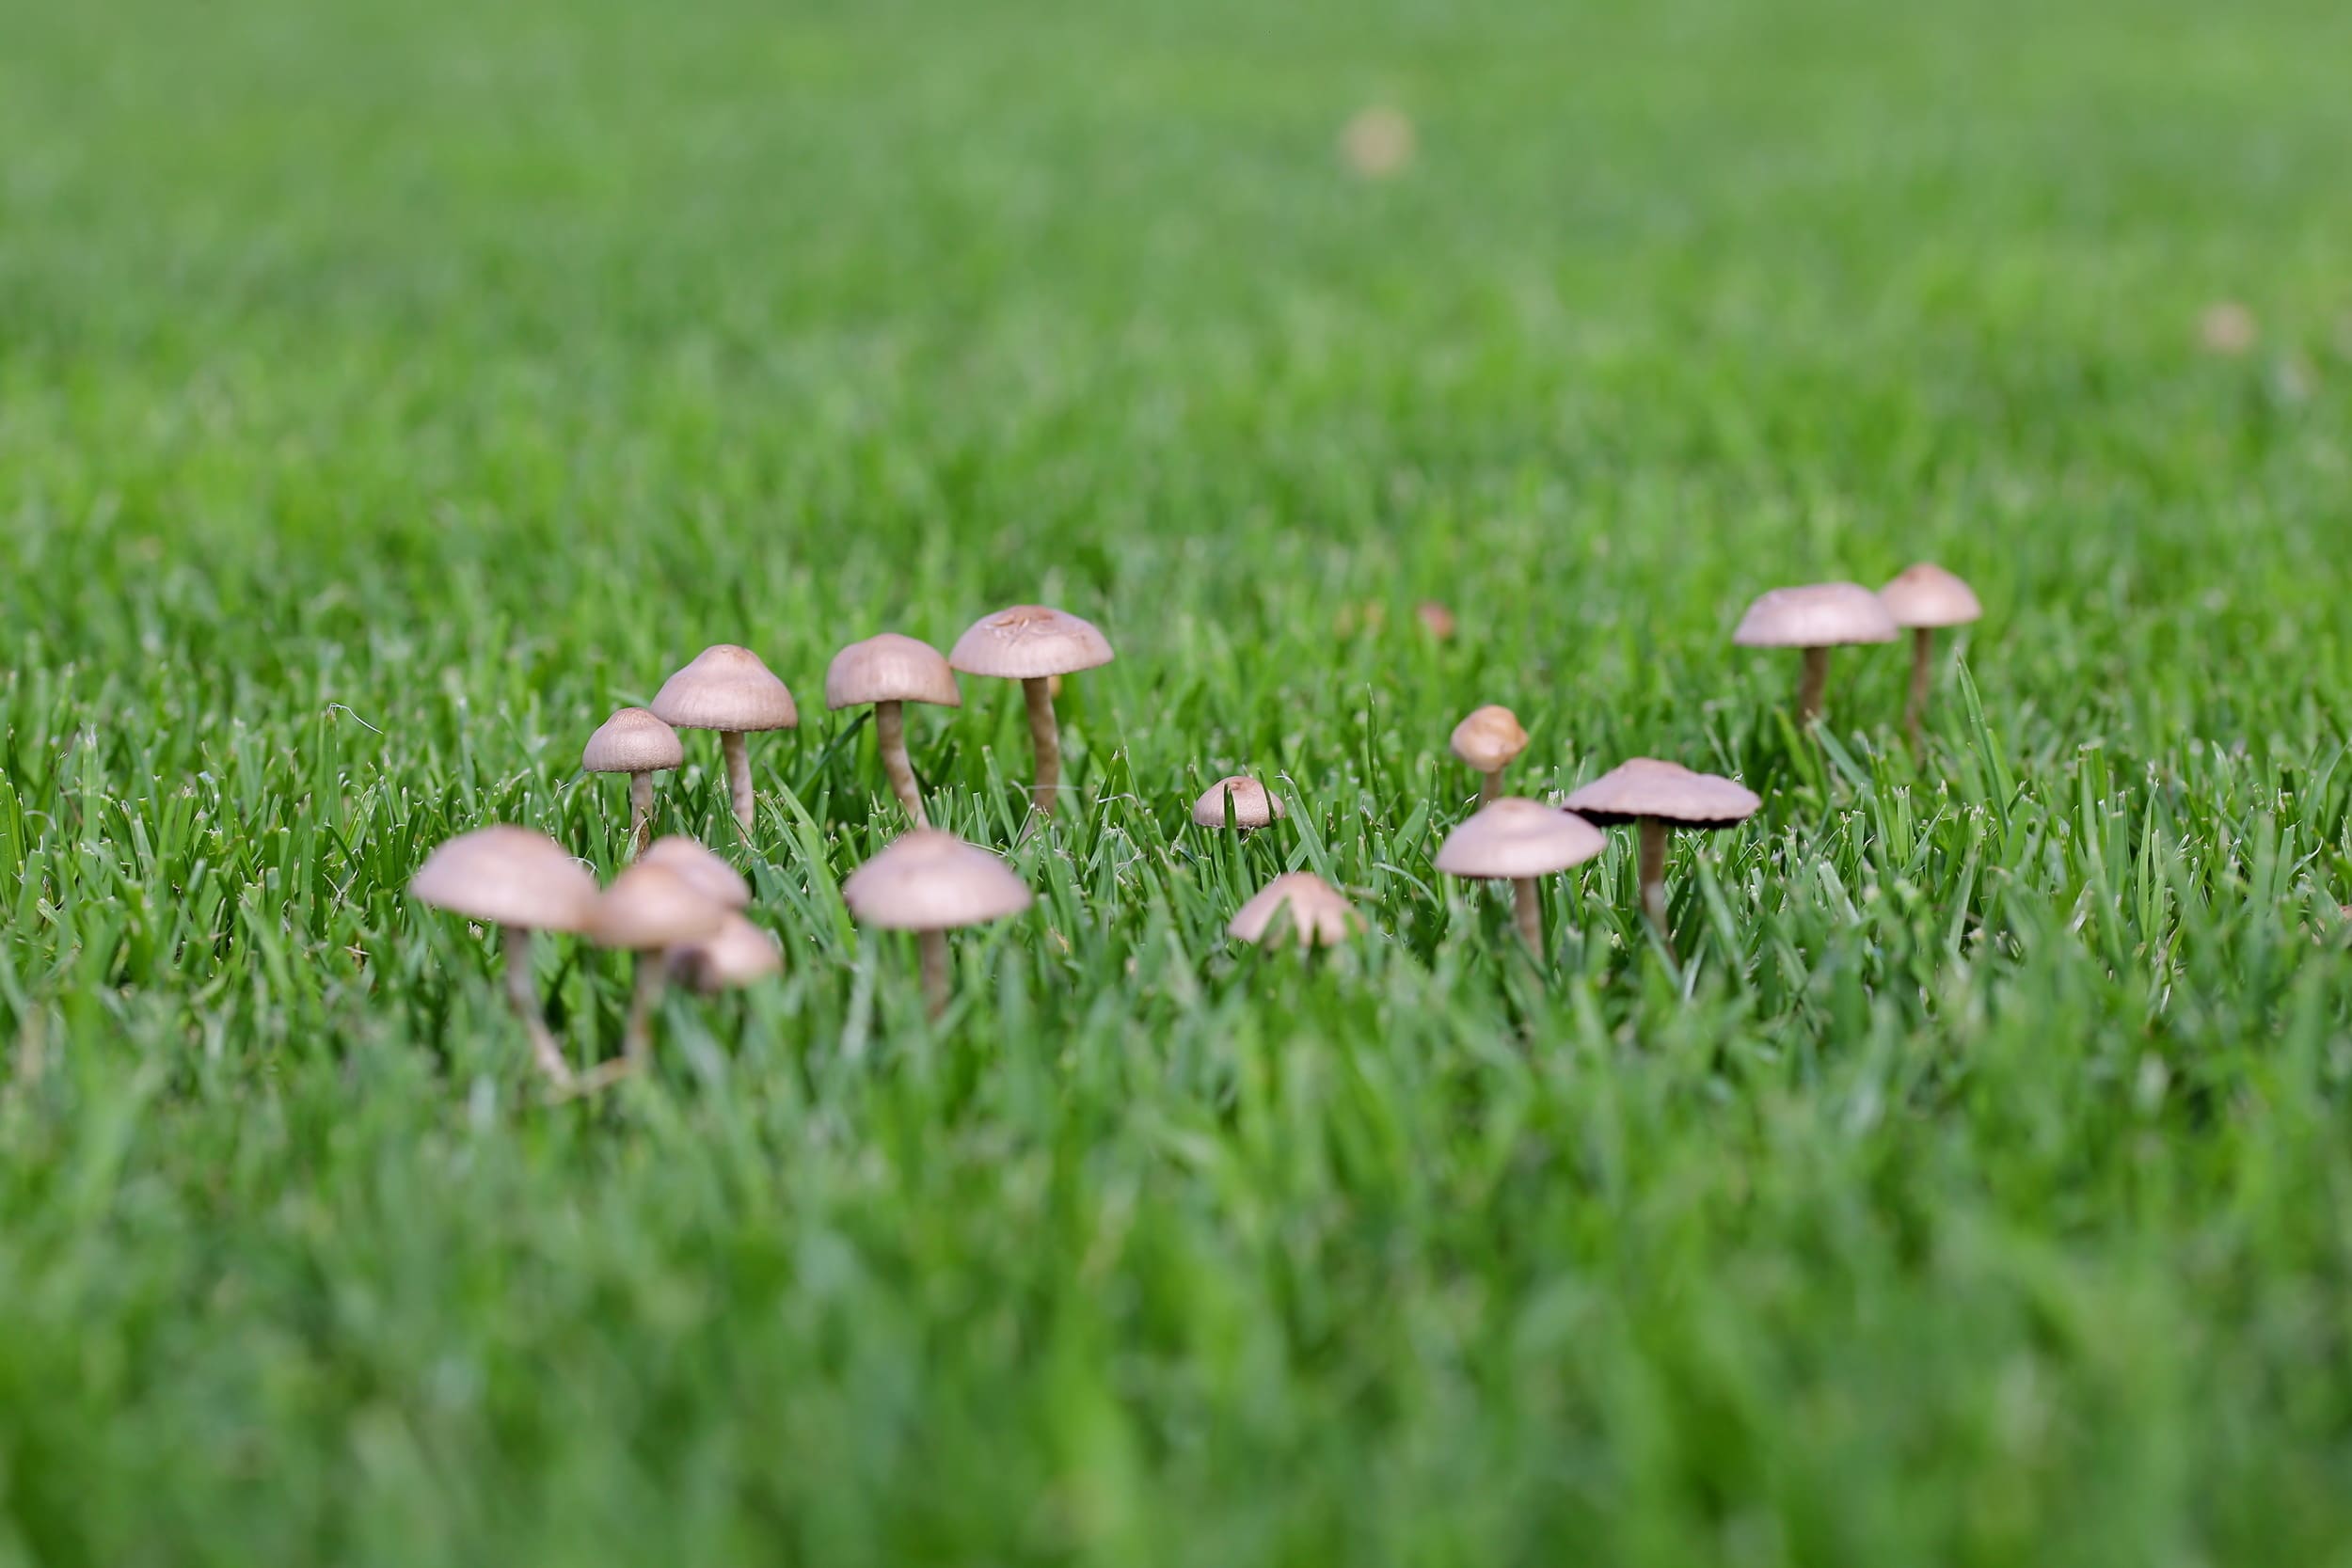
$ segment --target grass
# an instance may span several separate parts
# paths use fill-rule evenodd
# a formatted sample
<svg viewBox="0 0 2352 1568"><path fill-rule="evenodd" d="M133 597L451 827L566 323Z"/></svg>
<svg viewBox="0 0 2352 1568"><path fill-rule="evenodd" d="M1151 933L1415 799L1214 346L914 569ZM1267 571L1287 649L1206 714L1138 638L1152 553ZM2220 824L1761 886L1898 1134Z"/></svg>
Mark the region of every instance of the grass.
<svg viewBox="0 0 2352 1568"><path fill-rule="evenodd" d="M2352 602L2344 593L2352 262L2341 6L2137 4L1237 7L321 5L9 7L0 68L0 1564L905 1562L2345 1563L2352 1534ZM660 1077L596 1104L546 1109L498 992L495 942L400 896L431 844L492 819L544 827L610 873L627 828L623 785L577 771L587 731L712 640L755 645L803 695L803 728L755 744L764 811L743 865L789 956L785 978L741 999L671 1006ZM1036 597L1098 619L1120 658L1071 683L1065 741L1083 804L1017 848L1025 739L1009 684L909 722L939 817L1011 856L1040 893L1033 914L958 942L960 1006L929 1029L905 942L859 936L835 888L894 830L867 733L813 710L831 651L885 627L945 642L982 610ZM1676 844L1677 969L1642 934L1629 841L1546 890L1552 974L1517 959L1504 899L1429 868L1476 785L1442 751L1456 718L1495 700L1529 722L1531 794L1648 752L1741 775L1769 803L1747 830ZM1899 745L1900 653L1839 659L1818 752L1788 729L1795 662L1727 645L1746 597L1773 582L1885 576L1924 556L1974 579L1990 610L1946 675L1924 759ZM1249 888L1292 865L1348 887L1377 935L1315 966L1232 951L1220 929ZM538 978L582 1056L615 1049L627 965L557 942ZM1186 825L1199 788L1245 767L1284 781L1290 823L1236 849ZM1415 117L1421 156L1391 181L1344 174L1337 128L1375 102ZM733 846L711 747L662 789L663 826ZM2249 352L2201 349L2199 314L2229 299L2261 324ZM1455 641L1420 634L1420 598L1454 609Z"/></svg>

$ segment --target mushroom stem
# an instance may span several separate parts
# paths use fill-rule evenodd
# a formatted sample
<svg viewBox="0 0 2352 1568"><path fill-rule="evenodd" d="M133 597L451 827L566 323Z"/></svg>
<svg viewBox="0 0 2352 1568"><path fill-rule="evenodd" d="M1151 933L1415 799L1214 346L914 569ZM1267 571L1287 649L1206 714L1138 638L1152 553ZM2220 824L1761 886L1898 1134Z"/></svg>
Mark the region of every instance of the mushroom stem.
<svg viewBox="0 0 2352 1568"><path fill-rule="evenodd" d="M634 960L635 989L624 1036L624 1071L639 1071L650 1063L652 1021L666 984L669 965L663 954L641 952Z"/></svg>
<svg viewBox="0 0 2352 1568"><path fill-rule="evenodd" d="M1500 768L1484 772L1480 796L1480 805L1487 804L1502 795L1502 771Z"/></svg>
<svg viewBox="0 0 2352 1568"><path fill-rule="evenodd" d="M946 932L938 930L924 930L917 933L921 980L929 1016L935 1021L944 1015L949 1000L948 948Z"/></svg>
<svg viewBox="0 0 2352 1568"><path fill-rule="evenodd" d="M906 750L902 701L889 700L875 704L878 748L885 773L893 790L917 829L930 826L919 790Z"/></svg>
<svg viewBox="0 0 2352 1568"><path fill-rule="evenodd" d="M1657 817L1639 818L1639 883L1642 907L1650 923L1662 940L1670 939L1663 880L1668 832L1666 824Z"/></svg>
<svg viewBox="0 0 2352 1568"><path fill-rule="evenodd" d="M722 732L722 743L734 813L744 834L749 837L755 825L755 802L746 737L741 732Z"/></svg>
<svg viewBox="0 0 2352 1568"><path fill-rule="evenodd" d="M1539 898L1535 879L1531 878L1514 879L1514 912L1518 931L1532 955L1541 958L1543 939Z"/></svg>
<svg viewBox="0 0 2352 1568"><path fill-rule="evenodd" d="M1801 727L1809 727L1818 721L1822 711L1828 667L1828 650L1824 646L1803 649L1803 668L1798 702L1798 720Z"/></svg>
<svg viewBox="0 0 2352 1568"><path fill-rule="evenodd" d="M651 773L642 771L630 774L630 795L632 805L631 851L632 858L643 855L651 840L654 788Z"/></svg>
<svg viewBox="0 0 2352 1568"><path fill-rule="evenodd" d="M532 933L527 928L510 926L502 928L506 990L510 1003L522 1020L531 1041L534 1061L560 1086L568 1086L573 1076L559 1045L547 1025L537 999L532 964Z"/></svg>
<svg viewBox="0 0 2352 1568"><path fill-rule="evenodd" d="M1035 757L1035 778L1030 791L1034 809L1048 817L1055 814L1060 770L1060 752L1057 722L1048 677L1031 677L1023 681L1028 721Z"/></svg>
<svg viewBox="0 0 2352 1568"><path fill-rule="evenodd" d="M1909 738L1915 750L1920 747L1924 719L1930 696L1935 632L1933 628L1922 626L1914 629L1914 654L1905 720Z"/></svg>

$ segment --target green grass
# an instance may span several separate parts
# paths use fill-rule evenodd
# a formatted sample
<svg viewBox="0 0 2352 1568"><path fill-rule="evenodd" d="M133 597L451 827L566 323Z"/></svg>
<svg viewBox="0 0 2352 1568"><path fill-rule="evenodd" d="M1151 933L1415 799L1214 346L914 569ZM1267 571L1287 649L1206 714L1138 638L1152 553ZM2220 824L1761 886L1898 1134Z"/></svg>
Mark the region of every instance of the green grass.
<svg viewBox="0 0 2352 1568"><path fill-rule="evenodd" d="M12 3L0 38L0 1564L1166 1563L2322 1564L2352 1559L2352 109L2342 5L2003 4L878 6ZM765 813L743 865L788 954L785 978L741 999L672 1006L659 1077L593 1104L545 1108L498 991L495 942L400 895L434 842L493 819L539 825L612 871L625 798L576 768L592 725L715 640L755 645L803 696L804 727L755 747ZM830 652L882 628L946 641L982 610L1034 597L1098 619L1121 657L1071 684L1069 756L1084 806L1017 848L1025 733L1003 682L910 726L939 815L1032 879L1034 913L959 942L960 1008L927 1028L905 942L859 937L834 890L893 831L867 735L815 710ZM1496 700L1530 724L1530 794L1648 752L1741 775L1769 803L1748 830L1677 846L1677 972L1632 917L1630 842L1547 889L1553 973L1517 958L1504 901L1429 868L1475 785L1443 752L1454 719ZM1946 676L1925 760L1899 746L1900 656L1841 658L1818 754L1787 728L1795 661L1728 646L1740 606L1774 582L1884 576L1923 556L1970 576L1990 610ZM1353 890L1377 934L1314 967L1231 950L1221 926L1249 887L1302 864ZM582 1056L616 1048L627 965L559 942L538 978ZM1286 781L1292 821L1234 853L1185 825L1198 788L1240 767ZM1386 182L1343 172L1337 127L1373 102L1416 117L1421 158ZM696 743L662 825L732 845L710 746ZM2199 313L2230 298L2257 316L2250 353L2201 350ZM1457 641L1418 634L1421 597L1454 607Z"/></svg>

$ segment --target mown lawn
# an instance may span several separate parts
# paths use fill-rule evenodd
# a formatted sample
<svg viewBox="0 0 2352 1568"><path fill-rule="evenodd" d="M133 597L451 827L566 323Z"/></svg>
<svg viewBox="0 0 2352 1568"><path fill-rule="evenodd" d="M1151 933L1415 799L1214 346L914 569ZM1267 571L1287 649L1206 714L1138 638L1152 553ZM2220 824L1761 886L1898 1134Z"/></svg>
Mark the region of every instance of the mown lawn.
<svg viewBox="0 0 2352 1568"><path fill-rule="evenodd" d="M2352 10L2318 0L1586 5L511 5L10 3L0 22L0 1565L966 1563L2322 1564L2352 1557ZM705 736L661 795L664 825L730 849L788 952L785 978L738 1000L672 1005L656 1079L550 1109L499 994L496 940L401 896L427 847L491 820L542 827L611 873L626 830L621 784L578 772L588 730L714 641L754 645L802 696L803 727L755 745L764 815L739 847ZM866 730L821 711L829 654L883 628L946 642L983 610L1036 598L1096 619L1120 654L1068 692L1073 810L1018 847L1026 738L1013 688L967 678L961 713L914 710L914 755L948 826L1009 854L1040 894L1031 915L960 941L959 1006L929 1028L905 941L859 936L835 887L896 831ZM1518 787L1546 794L1645 752L1742 777L1768 803L1747 829L1677 846L1674 968L1639 924L1630 840L1549 887L1549 973L1518 957L1505 901L1429 865L1475 791L1445 735L1491 700L1535 734ZM1795 661L1729 645L1741 606L1775 582L1887 577L1925 556L1972 578L1989 616L1958 642L1922 759L1900 744L1901 656L1841 658L1818 750L1788 725ZM1247 892L1284 866L1315 867L1356 895L1375 934L1327 963L1239 953L1221 928ZM628 964L561 942L537 976L581 1059L617 1048ZM1202 784L1245 767L1279 783L1292 820L1236 851L1187 825ZM1348 171L1340 126L1384 103L1412 117L1419 156L1389 179Z"/></svg>

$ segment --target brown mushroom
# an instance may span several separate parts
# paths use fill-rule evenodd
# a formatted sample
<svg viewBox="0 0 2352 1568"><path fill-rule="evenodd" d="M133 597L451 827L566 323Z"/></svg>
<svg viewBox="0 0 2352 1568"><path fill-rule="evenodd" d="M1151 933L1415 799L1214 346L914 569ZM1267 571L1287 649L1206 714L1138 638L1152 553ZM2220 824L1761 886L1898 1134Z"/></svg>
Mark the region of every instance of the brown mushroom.
<svg viewBox="0 0 2352 1568"><path fill-rule="evenodd" d="M916 829L897 839L852 873L842 884L843 898L857 920L879 928L912 931L917 936L923 989L929 1012L935 1020L945 1012L949 998L946 931L1006 918L1030 907L1032 892L1001 859L942 830Z"/></svg>
<svg viewBox="0 0 2352 1568"><path fill-rule="evenodd" d="M730 913L715 934L670 950L667 960L675 976L697 990L707 994L746 987L778 973L783 963L776 939L739 913Z"/></svg>
<svg viewBox="0 0 2352 1568"><path fill-rule="evenodd" d="M1192 811L1192 820L1198 826L1221 829L1227 825L1229 806L1233 829L1245 833L1264 828L1287 816L1285 803L1256 780L1244 775L1232 775L1215 782L1197 800Z"/></svg>
<svg viewBox="0 0 2352 1568"><path fill-rule="evenodd" d="M950 651L949 662L955 671L1022 681L1035 758L1035 779L1030 792L1035 809L1047 817L1055 813L1060 772L1060 751L1050 681L1057 677L1107 664L1115 655L1102 632L1087 621L1054 608L1019 605L982 618L966 630Z"/></svg>
<svg viewBox="0 0 2352 1568"><path fill-rule="evenodd" d="M526 1026L537 1065L559 1085L569 1085L573 1075L541 1012L532 971L533 931L578 932L588 925L598 898L595 879L562 847L544 835L519 827L500 825L467 832L438 846L407 884L409 895L423 904L501 927L508 1000Z"/></svg>
<svg viewBox="0 0 2352 1568"><path fill-rule="evenodd" d="M1340 944L1363 927L1363 918L1347 898L1312 872L1297 871L1277 876L1243 905L1228 925L1229 936L1256 945L1284 941L1308 949Z"/></svg>
<svg viewBox="0 0 2352 1568"><path fill-rule="evenodd" d="M1967 582L1935 564L1921 562L1908 567L1882 589L1879 595L1898 626L1914 631L1914 656L1905 717L1907 733L1915 748L1919 745L1931 689L1935 630L1972 623L1982 617L1982 606Z"/></svg>
<svg viewBox="0 0 2352 1568"><path fill-rule="evenodd" d="M586 930L598 945L635 953L635 988L625 1031L623 1058L599 1069L591 1082L596 1085L642 1069L650 1059L651 1029L668 969L666 951L715 936L732 912L687 876L669 866L641 861L615 879L597 900Z"/></svg>
<svg viewBox="0 0 2352 1568"><path fill-rule="evenodd" d="M1640 834L1639 882L1642 906L1650 922L1671 949L1663 886L1664 858L1669 829L1720 830L1732 827L1753 816L1762 805L1758 796L1728 778L1696 772L1671 762L1636 757L1570 793L1564 807L1598 825L1636 824Z"/></svg>
<svg viewBox="0 0 2352 1568"><path fill-rule="evenodd" d="M714 730L720 733L732 805L741 830L749 836L755 824L755 800L745 735L796 727L797 710L790 691L752 650L724 643L709 647L667 680L651 704L651 712L673 727Z"/></svg>
<svg viewBox="0 0 2352 1568"><path fill-rule="evenodd" d="M1867 590L1847 581L1768 591L1750 606L1735 632L1735 644L1750 647L1803 649L1804 660L1797 712L1800 726L1811 726L1820 717L1828 667L1828 649L1835 646L1891 642L1899 631L1884 604Z"/></svg>
<svg viewBox="0 0 2352 1568"><path fill-rule="evenodd" d="M739 873L723 859L692 838L671 834L654 842L640 858L642 863L660 866L678 874L706 897L733 912L747 909L752 901L752 890Z"/></svg>
<svg viewBox="0 0 2352 1568"><path fill-rule="evenodd" d="M878 750L891 787L917 829L929 825L919 787L912 769L904 739L903 704L916 702L959 708L961 696L948 661L926 642L899 634L884 633L844 647L834 657L827 673L825 690L829 709L872 705L875 712Z"/></svg>
<svg viewBox="0 0 2352 1568"><path fill-rule="evenodd" d="M629 774L632 809L630 842L632 855L642 855L650 838L653 803L653 772L677 768L683 761L682 744L675 730L647 708L625 707L616 711L592 734L582 752L582 769L591 772Z"/></svg>
<svg viewBox="0 0 2352 1568"><path fill-rule="evenodd" d="M1437 870L1456 877L1509 880L1513 883L1516 924L1530 952L1540 957L1544 949L1537 879L1593 859L1606 847L1603 835L1577 816L1524 799L1502 798L1487 803L1450 832L1434 860Z"/></svg>
<svg viewBox="0 0 2352 1568"><path fill-rule="evenodd" d="M1475 709L1456 725L1451 736L1451 749L1458 758L1482 775L1481 805L1500 798L1502 770L1525 751L1530 737L1511 709L1493 704Z"/></svg>

